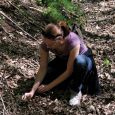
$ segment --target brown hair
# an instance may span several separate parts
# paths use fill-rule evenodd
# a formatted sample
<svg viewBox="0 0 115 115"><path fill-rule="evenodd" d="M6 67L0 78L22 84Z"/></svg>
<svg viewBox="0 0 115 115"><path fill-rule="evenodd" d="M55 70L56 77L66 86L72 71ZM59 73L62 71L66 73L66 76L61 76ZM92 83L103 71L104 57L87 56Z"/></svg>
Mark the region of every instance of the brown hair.
<svg viewBox="0 0 115 115"><path fill-rule="evenodd" d="M66 22L64 21L60 21L58 24L58 26L62 29L63 33L63 36L66 37L70 32L70 30Z"/></svg>
<svg viewBox="0 0 115 115"><path fill-rule="evenodd" d="M65 37L69 34L70 30L66 22L64 21L60 21L57 25L52 23L48 24L42 32L42 35L47 38L50 39L55 39L59 36L61 36ZM56 28L58 28L62 30L62 32L57 34L56 32Z"/></svg>
<svg viewBox="0 0 115 115"><path fill-rule="evenodd" d="M42 32L42 35L47 38L50 39L54 39L59 36L62 36L62 33L57 34L56 32L56 28L60 28L58 26L52 23L48 24Z"/></svg>

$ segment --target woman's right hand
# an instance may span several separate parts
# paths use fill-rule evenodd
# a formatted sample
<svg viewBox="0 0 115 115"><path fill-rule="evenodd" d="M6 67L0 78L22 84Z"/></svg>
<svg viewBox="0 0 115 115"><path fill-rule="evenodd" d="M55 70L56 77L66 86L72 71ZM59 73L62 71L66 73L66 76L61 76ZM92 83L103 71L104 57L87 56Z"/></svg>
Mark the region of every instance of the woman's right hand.
<svg viewBox="0 0 115 115"><path fill-rule="evenodd" d="M31 99L33 97L34 93L35 92L29 91L31 92L26 93L22 96L22 100L26 101L27 100Z"/></svg>

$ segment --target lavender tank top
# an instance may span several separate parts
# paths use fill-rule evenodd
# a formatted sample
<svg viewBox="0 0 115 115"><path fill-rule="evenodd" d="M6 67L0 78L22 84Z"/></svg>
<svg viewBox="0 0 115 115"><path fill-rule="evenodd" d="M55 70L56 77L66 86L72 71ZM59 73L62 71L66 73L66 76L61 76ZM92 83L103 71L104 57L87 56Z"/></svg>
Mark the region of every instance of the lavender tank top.
<svg viewBox="0 0 115 115"><path fill-rule="evenodd" d="M73 32L69 32L71 33L68 35L66 40L70 51L72 49L77 45L80 44L80 49L79 54L84 54L88 49L86 45L85 45L83 41L78 35Z"/></svg>
<svg viewBox="0 0 115 115"><path fill-rule="evenodd" d="M80 37L76 34L74 32L70 32L69 34L65 39L65 45L64 49L60 47L60 49L63 49L63 51L57 49L53 49L47 48L47 45L43 42L41 43L41 47L46 51L50 51L59 56L68 55L69 55L69 53L73 48L79 44L80 44L80 49L79 54L84 54L88 49L84 43L82 39L80 39Z"/></svg>

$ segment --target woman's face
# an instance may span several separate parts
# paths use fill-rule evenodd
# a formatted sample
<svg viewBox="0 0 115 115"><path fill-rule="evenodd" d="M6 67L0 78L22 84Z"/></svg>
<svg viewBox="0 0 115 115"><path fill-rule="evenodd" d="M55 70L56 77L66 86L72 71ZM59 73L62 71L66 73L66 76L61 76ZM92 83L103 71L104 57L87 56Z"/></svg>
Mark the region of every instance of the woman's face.
<svg viewBox="0 0 115 115"><path fill-rule="evenodd" d="M48 48L56 49L61 45L63 45L64 41L63 37L60 35L62 34L61 30L57 27L55 27L54 30L55 30L54 33L54 35L59 37L53 38L55 39L45 38L43 40L45 44L46 44ZM60 36L58 36L59 34Z"/></svg>
<svg viewBox="0 0 115 115"><path fill-rule="evenodd" d="M64 40L65 39L61 38L54 40L46 38L43 39L44 42L47 46L47 48L56 49L61 45L63 45L64 41Z"/></svg>

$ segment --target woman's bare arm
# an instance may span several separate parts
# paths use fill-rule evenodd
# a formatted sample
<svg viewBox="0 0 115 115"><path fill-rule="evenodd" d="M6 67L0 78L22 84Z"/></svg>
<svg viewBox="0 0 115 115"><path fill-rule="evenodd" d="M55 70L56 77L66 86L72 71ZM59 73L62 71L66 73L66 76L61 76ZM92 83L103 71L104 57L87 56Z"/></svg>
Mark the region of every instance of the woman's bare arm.
<svg viewBox="0 0 115 115"><path fill-rule="evenodd" d="M41 82L42 82L47 71L48 59L48 54L49 56L48 52L44 51L41 47L40 50L40 67L38 71L36 76L34 85L33 86L31 91L35 93L35 92L39 86Z"/></svg>

